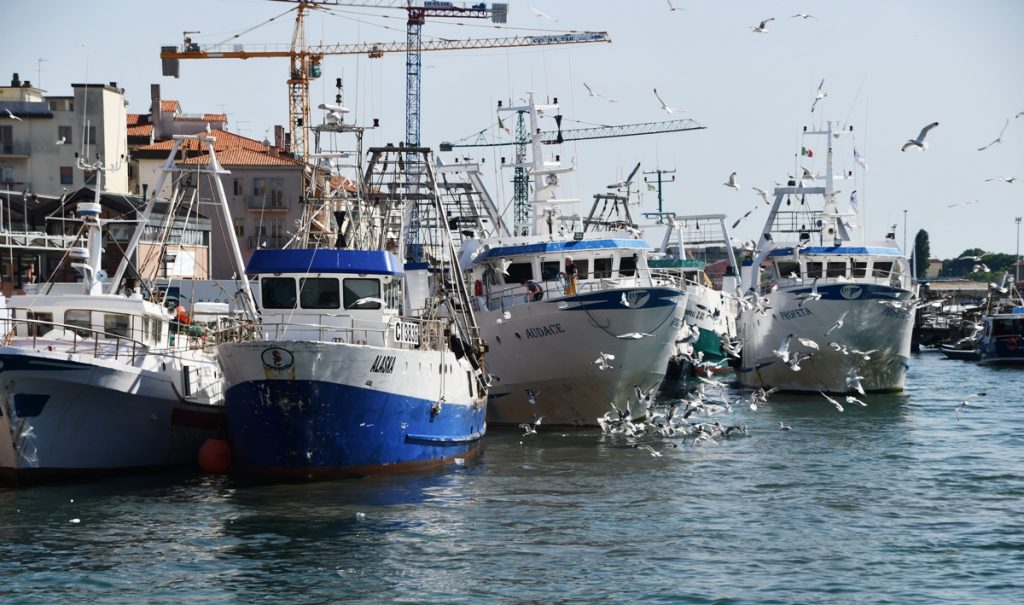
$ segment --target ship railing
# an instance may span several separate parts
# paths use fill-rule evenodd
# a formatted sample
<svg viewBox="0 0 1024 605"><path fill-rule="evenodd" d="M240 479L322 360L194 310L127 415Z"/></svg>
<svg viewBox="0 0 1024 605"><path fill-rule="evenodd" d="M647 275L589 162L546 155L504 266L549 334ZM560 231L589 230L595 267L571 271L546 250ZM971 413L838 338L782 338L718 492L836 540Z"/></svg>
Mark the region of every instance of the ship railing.
<svg viewBox="0 0 1024 605"><path fill-rule="evenodd" d="M394 318L386 325L372 325L367 320L358 320L346 315L321 314L303 316L281 321L264 321L245 328L238 335L238 341L245 338L245 330L254 330L262 340L297 340L421 350L439 350L444 348L447 320L406 317Z"/></svg>
<svg viewBox="0 0 1024 605"><path fill-rule="evenodd" d="M493 291L482 297L474 297L474 311L491 310L505 310L535 301L523 285L505 284L505 288ZM590 279L578 279L576 285L575 295L581 295L615 289L650 286L651 283L636 276L629 276L609 277L601 276ZM566 280L562 278L541 280L532 280L541 287L542 291L541 301L573 295ZM482 308L486 304L486 309Z"/></svg>
<svg viewBox="0 0 1024 605"><path fill-rule="evenodd" d="M7 347L28 348L40 352L44 351L86 355L101 359L110 359L134 365L152 350L151 346L133 338L89 327L40 319L4 318L0 322L8 330L3 338L3 346ZM55 330L60 332L61 337L48 337Z"/></svg>

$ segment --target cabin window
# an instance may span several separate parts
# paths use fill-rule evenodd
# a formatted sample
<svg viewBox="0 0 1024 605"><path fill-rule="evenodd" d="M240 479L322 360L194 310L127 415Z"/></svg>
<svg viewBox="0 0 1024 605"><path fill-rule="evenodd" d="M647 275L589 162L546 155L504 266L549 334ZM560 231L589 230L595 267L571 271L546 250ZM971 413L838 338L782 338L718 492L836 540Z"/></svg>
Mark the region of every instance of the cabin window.
<svg viewBox="0 0 1024 605"><path fill-rule="evenodd" d="M348 278L343 280L344 309L351 309L361 310L374 309L381 309L381 304L380 300L381 292L380 280L376 279L362 278Z"/></svg>
<svg viewBox="0 0 1024 605"><path fill-rule="evenodd" d="M875 261L872 274L875 277L887 277L892 269L892 262L888 261L883 262L879 262Z"/></svg>
<svg viewBox="0 0 1024 605"><path fill-rule="evenodd" d="M578 260L574 259L573 262L577 268L578 279L587 279L589 276L589 259L580 259Z"/></svg>
<svg viewBox="0 0 1024 605"><path fill-rule="evenodd" d="M810 279L817 279L822 277L823 265L821 262L806 262L806 277Z"/></svg>
<svg viewBox="0 0 1024 605"><path fill-rule="evenodd" d="M844 277L846 276L846 262L833 262L831 261L827 263L827 277L831 278Z"/></svg>
<svg viewBox="0 0 1024 605"><path fill-rule="evenodd" d="M296 305L295 279L291 278L263 278L260 280L261 292L261 301L263 309L294 309Z"/></svg>
<svg viewBox="0 0 1024 605"><path fill-rule="evenodd" d="M630 276L634 276L636 273L637 259L635 255L634 256L624 257L620 258L619 267L619 277Z"/></svg>
<svg viewBox="0 0 1024 605"><path fill-rule="evenodd" d="M801 271L799 263L791 261L783 261L777 263L777 273L781 278L795 279L799 279Z"/></svg>
<svg viewBox="0 0 1024 605"><path fill-rule="evenodd" d="M596 258L594 261L594 270L593 274L594 278L610 278L612 273L612 258Z"/></svg>
<svg viewBox="0 0 1024 605"><path fill-rule="evenodd" d="M855 278L864 278L867 274L867 269L868 263L865 261L851 260L852 268L852 276Z"/></svg>
<svg viewBox="0 0 1024 605"><path fill-rule="evenodd" d="M385 282L384 287L384 298L386 306L391 309L398 309L400 314L402 314L403 303L401 283L398 279Z"/></svg>
<svg viewBox="0 0 1024 605"><path fill-rule="evenodd" d="M41 336L53 329L53 317L52 313L46 313L27 311L27 319L32 320L39 323L28 323L28 336Z"/></svg>
<svg viewBox="0 0 1024 605"><path fill-rule="evenodd" d="M89 337L91 334L91 311L87 310L66 310L64 317L64 323L72 329L77 334L81 337Z"/></svg>
<svg viewBox="0 0 1024 605"><path fill-rule="evenodd" d="M311 309L338 309L340 305L340 292L338 278L301 278L300 283L300 304L302 308Z"/></svg>
<svg viewBox="0 0 1024 605"><path fill-rule="evenodd" d="M561 266L559 261L543 261L541 265L541 277L543 281L555 280L560 276L561 270Z"/></svg>
<svg viewBox="0 0 1024 605"><path fill-rule="evenodd" d="M1018 328L1020 324L1015 319L993 319L991 326L991 336L995 337L1002 336L1018 335Z"/></svg>
<svg viewBox="0 0 1024 605"><path fill-rule="evenodd" d="M507 284L520 284L525 281L533 279L533 273L531 263L511 263L507 270L507 275L504 276L504 282Z"/></svg>
<svg viewBox="0 0 1024 605"><path fill-rule="evenodd" d="M116 336L125 337L129 337L130 333L130 318L128 314L110 313L104 314L104 327L105 337L112 338Z"/></svg>

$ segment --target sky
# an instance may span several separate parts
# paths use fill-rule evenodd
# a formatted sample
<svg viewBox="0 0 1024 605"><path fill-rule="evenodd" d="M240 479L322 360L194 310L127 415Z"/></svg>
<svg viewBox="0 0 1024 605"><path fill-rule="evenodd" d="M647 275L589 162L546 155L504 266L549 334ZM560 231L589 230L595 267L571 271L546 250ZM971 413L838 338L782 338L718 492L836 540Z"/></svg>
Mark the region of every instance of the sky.
<svg viewBox="0 0 1024 605"><path fill-rule="evenodd" d="M1021 227L1013 219L1024 214L1024 115L1024 82L1019 65L1024 54L1024 3L1017 0L670 0L636 0L629 2L574 0L509 0L508 22L499 28L484 19L430 19L423 27L424 39L501 37L549 31L607 31L613 43L518 49L465 50L423 53L421 143L427 146L470 137L485 129L492 140L509 140L496 126L497 100L516 102L531 90L541 101L559 100L565 128L642 123L690 117L707 128L697 131L568 143L548 151L578 165L559 197L581 198L580 213L588 212L592 195L623 178L640 161L641 171L674 170L675 181L665 186L664 210L679 214L726 213L732 221L758 205L752 185L767 190L800 167L824 171L824 154L801 158L802 130L828 121L854 127L855 145L870 167L836 188L858 191L865 237L880 240L895 224L896 242L911 246L918 230L928 231L932 258L953 258L970 248L1016 254ZM148 113L150 84L160 83L163 99L177 99L186 113L227 113L229 130L261 140L287 121L287 59L181 61L179 79L161 76L159 46L180 44L185 30L199 43L289 44L295 22L290 3L268 0L176 0L172 3L131 0L5 0L0 76L6 82L15 71L52 95L71 95L71 82L116 83L125 90L129 113ZM359 123L380 119L381 127L367 133L366 146L401 142L405 132L405 55L397 52L384 57L328 56L310 90L311 105L334 101L336 77L345 79L345 104ZM313 12L306 17L306 44L405 41L405 10L349 7ZM457 150L457 155L485 160L488 187L498 202L512 198L511 171L495 169L510 148ZM736 240L757 239L768 211L763 204L734 230ZM899 151L926 124L937 121L925 151ZM641 186L638 213L657 210L657 197ZM738 174L739 191L721 185L734 170ZM809 111L821 80L828 95ZM653 92L654 88L676 112L665 113ZM754 33L751 28L770 16L767 33ZM998 137L1008 119L1002 143L978 150ZM985 179L1013 176L1023 179L1013 184ZM589 97L583 82L606 97ZM852 158L837 159L837 165L853 167ZM540 127L554 130L550 118Z"/></svg>

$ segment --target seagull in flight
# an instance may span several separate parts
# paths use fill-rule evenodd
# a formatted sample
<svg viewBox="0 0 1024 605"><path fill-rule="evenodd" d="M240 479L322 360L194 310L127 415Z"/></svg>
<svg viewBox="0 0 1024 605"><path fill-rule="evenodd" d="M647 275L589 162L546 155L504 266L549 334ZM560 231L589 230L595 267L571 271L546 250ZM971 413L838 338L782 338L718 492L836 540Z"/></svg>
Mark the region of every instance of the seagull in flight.
<svg viewBox="0 0 1024 605"><path fill-rule="evenodd" d="M631 306L625 292L623 292L620 298L620 304L621 304L626 307L627 307Z"/></svg>
<svg viewBox="0 0 1024 605"><path fill-rule="evenodd" d="M779 423L779 430L782 431L791 431L791 426L784 424L781 420Z"/></svg>
<svg viewBox="0 0 1024 605"><path fill-rule="evenodd" d="M1001 177L997 177L986 179L986 182L992 181L1005 182L1010 184L1014 183L1018 178L1014 176L1008 177L999 176Z"/></svg>
<svg viewBox="0 0 1024 605"><path fill-rule="evenodd" d="M66 137L61 137L60 139L56 141L56 145L64 145L66 142Z"/></svg>
<svg viewBox="0 0 1024 605"><path fill-rule="evenodd" d="M769 200L767 191L756 187L752 187L752 190L762 197L766 205L771 205Z"/></svg>
<svg viewBox="0 0 1024 605"><path fill-rule="evenodd" d="M813 114L816 104L825 97L829 94L823 90L824 77L819 84L818 89L817 87L816 95L812 103L811 111Z"/></svg>
<svg viewBox="0 0 1024 605"><path fill-rule="evenodd" d="M755 208L747 211L743 216L738 219L732 224L731 229L736 229L739 224L753 212L753 211L757 209L756 205Z"/></svg>
<svg viewBox="0 0 1024 605"><path fill-rule="evenodd" d="M826 331L825 336L827 336L833 331L842 327L844 323L844 320L848 312L849 311L844 311L832 326Z"/></svg>
<svg viewBox="0 0 1024 605"><path fill-rule="evenodd" d="M5 108L6 112L10 118L15 120L18 121L24 121L19 117L13 114L9 108Z"/></svg>
<svg viewBox="0 0 1024 605"><path fill-rule="evenodd" d="M528 397L528 401L530 405L536 405L536 399L538 392L528 388L526 391Z"/></svg>
<svg viewBox="0 0 1024 605"><path fill-rule="evenodd" d="M684 10L686 9L679 8L673 5L672 0L667 0L668 5L671 11Z"/></svg>
<svg viewBox="0 0 1024 605"><path fill-rule="evenodd" d="M661 109L670 114L676 111L680 111L677 108L669 106L667 104L662 98L657 91L655 87L653 90L654 94L661 105Z"/></svg>
<svg viewBox="0 0 1024 605"><path fill-rule="evenodd" d="M1005 132L1007 128L1009 123L1009 119L1007 118L1003 127L998 137L994 140L986 145L978 148L978 151L982 151L987 149L993 145L999 144L1003 143L1002 137Z"/></svg>
<svg viewBox="0 0 1024 605"><path fill-rule="evenodd" d="M595 92L586 82L582 82L587 91L589 97L599 97L607 99L610 102L617 102L617 100L606 96L600 93Z"/></svg>
<svg viewBox="0 0 1024 605"><path fill-rule="evenodd" d="M597 363L600 370L614 369L608 362L615 359L615 355L601 352L599 354L599 358L594 361L595 365Z"/></svg>
<svg viewBox="0 0 1024 605"><path fill-rule="evenodd" d="M801 18L805 20L811 18L817 19L818 18L813 15L805 13L798 13L790 16L792 17L790 18Z"/></svg>
<svg viewBox="0 0 1024 605"><path fill-rule="evenodd" d="M828 401L835 406L838 412L843 412L844 409L840 402L835 399L831 397L823 391L819 389L819 393Z"/></svg>
<svg viewBox="0 0 1024 605"><path fill-rule="evenodd" d="M727 181L723 183L723 185L734 189L739 190L740 186L737 181L737 174L734 170L729 176Z"/></svg>
<svg viewBox="0 0 1024 605"><path fill-rule="evenodd" d="M768 33L767 26L768 23L774 20L774 17L763 19L758 26L754 26L751 30L755 33Z"/></svg>
<svg viewBox="0 0 1024 605"><path fill-rule="evenodd" d="M558 22L558 20L533 7L529 8L535 13L537 17L542 17L549 20L553 22Z"/></svg>
<svg viewBox="0 0 1024 605"><path fill-rule="evenodd" d="M909 148L915 148L923 150L927 149L927 144L924 139L931 130L939 125L939 122L934 122L922 128L916 139L910 139L902 146L901 151L905 151Z"/></svg>

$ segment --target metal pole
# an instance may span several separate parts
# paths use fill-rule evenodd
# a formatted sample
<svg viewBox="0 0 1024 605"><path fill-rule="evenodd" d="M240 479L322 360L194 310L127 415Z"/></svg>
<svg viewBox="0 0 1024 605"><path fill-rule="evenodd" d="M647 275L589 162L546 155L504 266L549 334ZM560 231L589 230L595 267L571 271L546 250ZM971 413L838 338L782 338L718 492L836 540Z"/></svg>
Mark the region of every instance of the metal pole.
<svg viewBox="0 0 1024 605"><path fill-rule="evenodd" d="M906 255L907 249L907 216L908 210L904 208L904 219L903 250Z"/></svg>
<svg viewBox="0 0 1024 605"><path fill-rule="evenodd" d="M1020 266L1021 262L1020 253L1020 230L1022 219L1021 215L1014 218L1016 225L1017 233L1016 254L1015 252L1016 262L1016 272L1015 281L1017 285L1019 285L1020 279Z"/></svg>

